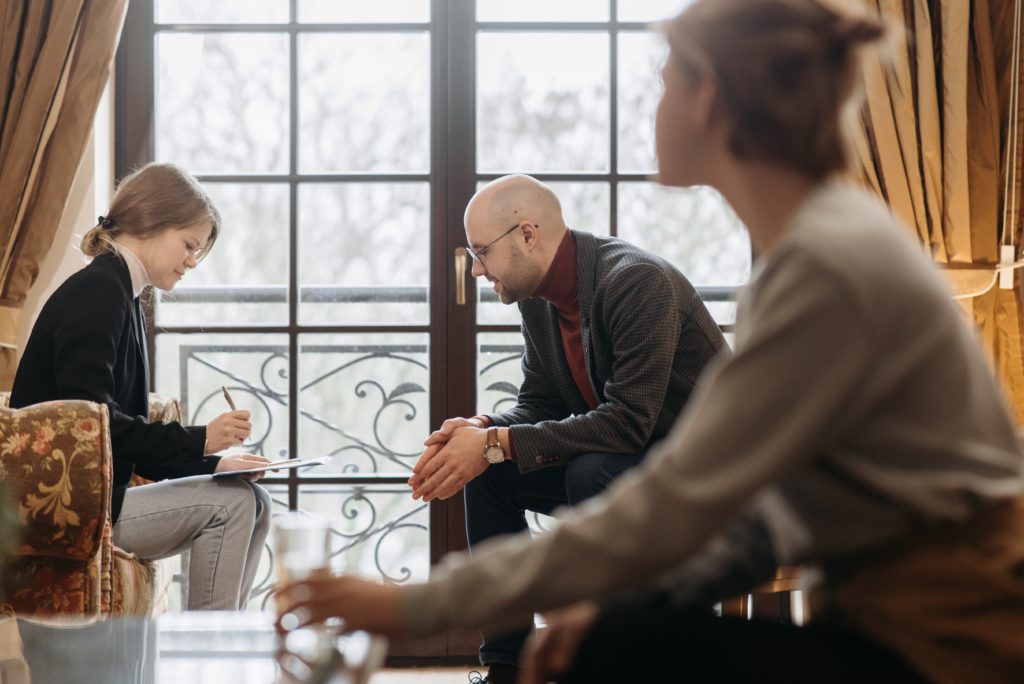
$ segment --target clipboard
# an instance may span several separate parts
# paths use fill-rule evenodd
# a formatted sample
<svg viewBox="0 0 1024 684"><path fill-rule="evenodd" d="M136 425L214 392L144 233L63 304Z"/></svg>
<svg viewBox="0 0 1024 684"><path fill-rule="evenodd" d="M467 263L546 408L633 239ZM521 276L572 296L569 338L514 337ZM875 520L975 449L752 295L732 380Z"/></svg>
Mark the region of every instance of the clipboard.
<svg viewBox="0 0 1024 684"><path fill-rule="evenodd" d="M316 466L324 464L332 460L333 456L326 456L313 459L287 459L270 463L266 465L249 469L218 472L213 473L212 477L216 479L264 472L276 470L285 470Z"/></svg>

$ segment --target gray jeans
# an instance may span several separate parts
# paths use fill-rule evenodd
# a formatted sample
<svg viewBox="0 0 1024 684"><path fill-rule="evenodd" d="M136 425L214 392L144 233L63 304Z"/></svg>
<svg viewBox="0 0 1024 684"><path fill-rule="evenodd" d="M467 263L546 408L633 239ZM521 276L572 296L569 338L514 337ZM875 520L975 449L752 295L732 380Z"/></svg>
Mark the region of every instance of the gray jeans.
<svg viewBox="0 0 1024 684"><path fill-rule="evenodd" d="M268 493L259 485L241 478L212 478L208 474L128 488L120 515L113 529L113 541L115 545L144 559L155 560L170 557L189 550L187 605L189 610L234 610L246 607L271 521L271 501Z"/></svg>

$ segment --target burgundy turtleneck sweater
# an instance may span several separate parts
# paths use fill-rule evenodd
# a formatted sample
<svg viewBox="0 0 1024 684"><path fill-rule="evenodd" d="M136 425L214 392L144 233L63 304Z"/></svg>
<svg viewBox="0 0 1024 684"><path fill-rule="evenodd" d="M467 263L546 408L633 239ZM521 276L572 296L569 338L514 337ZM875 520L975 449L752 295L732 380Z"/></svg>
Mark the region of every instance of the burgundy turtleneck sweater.
<svg viewBox="0 0 1024 684"><path fill-rule="evenodd" d="M576 251L575 241L571 233L566 231L547 273L535 291L534 296L543 298L555 307L559 315L559 325L564 352L573 378L585 402L591 411L599 405L586 368L581 332L581 315L578 298Z"/></svg>
<svg viewBox="0 0 1024 684"><path fill-rule="evenodd" d="M575 241L570 231L566 231L547 272L532 296L543 298L555 307L559 316L559 326L563 348L572 376L585 402L590 410L594 410L599 404L591 384L585 361L581 330L581 315L578 298L576 250ZM515 461L515 448L509 434L510 458ZM489 426L491 420L485 416L475 416Z"/></svg>

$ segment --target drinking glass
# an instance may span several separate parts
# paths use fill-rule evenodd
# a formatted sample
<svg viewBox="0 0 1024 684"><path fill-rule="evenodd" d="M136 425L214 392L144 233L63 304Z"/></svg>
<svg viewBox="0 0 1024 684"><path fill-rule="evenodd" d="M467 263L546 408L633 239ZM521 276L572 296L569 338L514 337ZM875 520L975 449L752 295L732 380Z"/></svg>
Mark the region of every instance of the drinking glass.
<svg viewBox="0 0 1024 684"><path fill-rule="evenodd" d="M275 565L278 588L312 577L330 575L330 556L329 552L330 530L328 522L322 518L300 512L289 512L274 517L275 537ZM276 607L279 615L287 611L288 606L283 604L284 599L279 595L276 600Z"/></svg>

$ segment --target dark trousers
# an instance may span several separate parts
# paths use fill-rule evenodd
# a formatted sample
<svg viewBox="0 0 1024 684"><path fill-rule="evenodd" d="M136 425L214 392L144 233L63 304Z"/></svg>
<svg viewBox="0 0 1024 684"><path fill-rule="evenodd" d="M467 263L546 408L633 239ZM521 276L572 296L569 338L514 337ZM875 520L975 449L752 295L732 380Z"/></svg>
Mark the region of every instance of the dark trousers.
<svg viewBox="0 0 1024 684"><path fill-rule="evenodd" d="M690 682L765 682L851 684L924 683L924 679L911 670L901 657L882 645L852 633L825 625L813 624L801 627L762 620L715 616L710 611L643 604L613 604L602 612L589 635L583 641L570 671L556 680L562 684L655 681Z"/></svg>
<svg viewBox="0 0 1024 684"><path fill-rule="evenodd" d="M467 534L470 551L482 541L502 535L519 533L528 529L526 510L548 515L560 506L574 505L603 491L618 475L639 463L645 452L637 454L586 453L576 456L567 465L543 469L523 474L514 462L506 462L489 466L486 471L467 485L464 490ZM498 663L516 665L524 642L532 625L524 625L523 629L504 635L484 635L479 656L483 664Z"/></svg>

